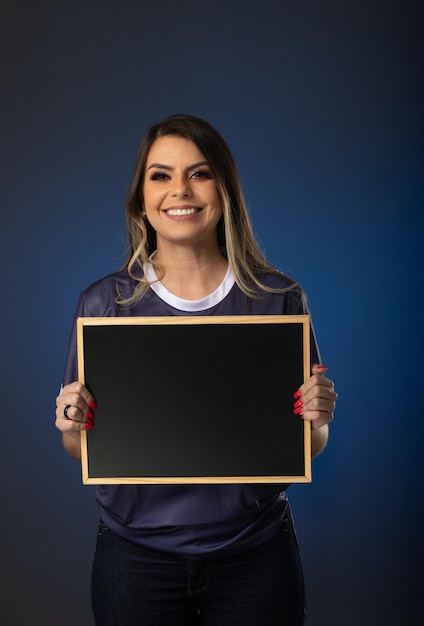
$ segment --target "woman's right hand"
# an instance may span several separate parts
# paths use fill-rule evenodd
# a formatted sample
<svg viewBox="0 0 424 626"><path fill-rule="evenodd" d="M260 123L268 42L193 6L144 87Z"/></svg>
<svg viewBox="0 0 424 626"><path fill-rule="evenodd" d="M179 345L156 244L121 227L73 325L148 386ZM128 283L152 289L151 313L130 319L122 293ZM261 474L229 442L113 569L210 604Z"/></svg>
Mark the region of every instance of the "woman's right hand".
<svg viewBox="0 0 424 626"><path fill-rule="evenodd" d="M56 399L56 417L55 426L63 433L68 433L85 430L92 429L94 425L94 411L96 408L95 400L88 390L82 383L76 381L63 387L60 394Z"/></svg>

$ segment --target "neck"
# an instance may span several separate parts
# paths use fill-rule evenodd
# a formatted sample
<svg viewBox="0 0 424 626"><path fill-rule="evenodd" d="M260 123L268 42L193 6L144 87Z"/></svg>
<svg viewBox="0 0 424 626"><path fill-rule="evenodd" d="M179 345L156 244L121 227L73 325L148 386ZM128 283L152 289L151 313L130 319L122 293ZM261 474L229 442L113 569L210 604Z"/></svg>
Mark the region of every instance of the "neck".
<svg viewBox="0 0 424 626"><path fill-rule="evenodd" d="M154 261L162 284L171 292L181 298L188 300L197 300L205 297L214 291L222 283L228 268L228 262L221 252L218 246L208 250L204 246L197 249L183 246L173 247L172 251L165 246L158 246Z"/></svg>

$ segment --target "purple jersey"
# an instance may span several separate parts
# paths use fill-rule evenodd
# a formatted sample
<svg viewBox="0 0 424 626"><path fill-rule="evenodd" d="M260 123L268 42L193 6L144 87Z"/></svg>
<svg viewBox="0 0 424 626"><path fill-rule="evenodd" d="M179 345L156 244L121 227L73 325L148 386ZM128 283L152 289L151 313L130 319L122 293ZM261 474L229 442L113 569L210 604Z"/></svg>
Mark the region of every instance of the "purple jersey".
<svg viewBox="0 0 424 626"><path fill-rule="evenodd" d="M249 549L269 539L278 532L279 524L286 508L287 498L279 485L248 484L238 485L214 485L98 485L96 491L101 517L104 523L120 536L146 547L192 558L213 557ZM259 300L251 300L238 287L230 270L217 290L200 301L185 301L171 293L159 282L153 283L140 301L131 307L116 304L117 293L126 298L134 292L135 282L124 269L98 281L81 293L75 317L169 316L206 315L296 315L309 313L302 290L296 286L284 293L268 293L263 291ZM74 322L66 364L63 385L78 380L75 326ZM269 273L261 277L262 282L271 287L279 288L292 287L293 283L286 276ZM311 329L311 364L320 362L314 334ZM154 269L150 265L146 270L149 280L155 280Z"/></svg>

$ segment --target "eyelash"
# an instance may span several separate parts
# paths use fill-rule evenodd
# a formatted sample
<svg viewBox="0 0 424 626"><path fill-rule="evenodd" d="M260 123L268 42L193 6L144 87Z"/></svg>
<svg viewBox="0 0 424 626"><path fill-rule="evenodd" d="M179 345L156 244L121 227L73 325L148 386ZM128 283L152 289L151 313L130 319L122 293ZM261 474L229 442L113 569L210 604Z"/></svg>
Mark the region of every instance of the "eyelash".
<svg viewBox="0 0 424 626"><path fill-rule="evenodd" d="M212 175L210 171L208 170L197 170L190 176L192 177L210 179L212 179Z"/></svg>
<svg viewBox="0 0 424 626"><path fill-rule="evenodd" d="M158 180L160 181L168 179L169 177L168 175L162 172L156 172L152 174L151 173L150 180L156 181L154 180Z"/></svg>
<svg viewBox="0 0 424 626"><path fill-rule="evenodd" d="M208 170L197 170L191 174L189 178L194 179L200 178L203 179L213 179L211 172ZM155 181L163 181L171 178L168 173L162 172L155 172L150 176L150 180Z"/></svg>

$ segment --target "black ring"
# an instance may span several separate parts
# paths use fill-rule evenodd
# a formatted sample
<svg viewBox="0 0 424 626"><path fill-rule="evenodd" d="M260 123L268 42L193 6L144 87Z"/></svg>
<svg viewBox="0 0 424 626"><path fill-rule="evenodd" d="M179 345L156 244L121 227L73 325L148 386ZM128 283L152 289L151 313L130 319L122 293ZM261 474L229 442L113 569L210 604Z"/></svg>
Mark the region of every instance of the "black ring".
<svg viewBox="0 0 424 626"><path fill-rule="evenodd" d="M66 405L64 409L64 417L67 419L71 419L68 415L68 411L70 407L71 409L71 405Z"/></svg>

